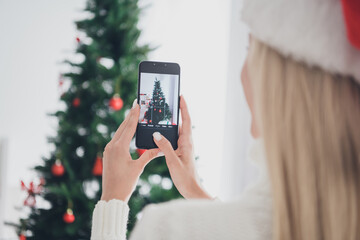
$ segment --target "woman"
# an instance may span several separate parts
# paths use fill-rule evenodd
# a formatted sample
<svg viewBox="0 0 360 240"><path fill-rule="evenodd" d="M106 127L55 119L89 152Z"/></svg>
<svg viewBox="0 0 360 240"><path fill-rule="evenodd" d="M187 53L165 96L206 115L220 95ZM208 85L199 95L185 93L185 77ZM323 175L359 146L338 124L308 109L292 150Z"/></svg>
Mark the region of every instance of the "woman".
<svg viewBox="0 0 360 240"><path fill-rule="evenodd" d="M147 206L129 239L254 239L315 240L360 239L360 50L360 30L357 23L360 18L360 4L355 1L285 0L245 0L242 16L251 29L250 49L241 76L245 94L252 116L251 134L258 139L252 150L252 156L264 170L259 181L240 198L231 202L214 201L201 187L197 179L192 149L191 123L184 97L180 103L183 124L180 130L179 147L175 152L167 140L159 134L154 134L154 140L159 149L148 150L137 161L132 161L128 152L130 142L136 128L139 106L135 103L133 108L104 151L103 196L94 210L92 239L125 239L127 215L129 210L126 204L145 165L162 151L176 187L185 198L194 200L178 200L156 205ZM271 184L267 186L267 175Z"/></svg>

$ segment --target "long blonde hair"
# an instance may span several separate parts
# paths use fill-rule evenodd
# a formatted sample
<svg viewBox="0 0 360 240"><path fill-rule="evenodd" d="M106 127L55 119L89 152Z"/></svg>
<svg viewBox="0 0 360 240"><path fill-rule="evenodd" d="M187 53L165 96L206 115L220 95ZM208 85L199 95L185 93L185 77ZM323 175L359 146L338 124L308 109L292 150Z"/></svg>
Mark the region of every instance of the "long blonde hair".
<svg viewBox="0 0 360 240"><path fill-rule="evenodd" d="M252 37L248 62L249 78L253 85L256 114L261 133L264 138L267 159L272 186L274 216L273 235L274 239L289 240L319 240L360 239L360 86L350 77L334 75L315 67L311 67L293 60L284 57L271 48Z"/></svg>

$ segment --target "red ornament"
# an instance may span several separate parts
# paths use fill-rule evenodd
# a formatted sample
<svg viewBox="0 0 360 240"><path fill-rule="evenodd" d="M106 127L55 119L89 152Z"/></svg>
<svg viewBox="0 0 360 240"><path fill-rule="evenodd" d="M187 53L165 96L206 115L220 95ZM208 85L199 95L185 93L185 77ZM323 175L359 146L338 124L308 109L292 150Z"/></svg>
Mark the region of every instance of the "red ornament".
<svg viewBox="0 0 360 240"><path fill-rule="evenodd" d="M53 165L52 164L51 171L54 176L62 176L64 174L65 170L65 169L60 160L58 158Z"/></svg>
<svg viewBox="0 0 360 240"><path fill-rule="evenodd" d="M102 174L103 167L102 162L102 158L98 156L96 159L95 163L94 164L93 170L92 171L93 175L97 176L101 176Z"/></svg>
<svg viewBox="0 0 360 240"><path fill-rule="evenodd" d="M21 182L21 189L27 191L28 195L26 199L24 201L24 205L27 206L34 207L36 203L36 199L35 196L41 192L43 184L41 181L36 187L33 182L30 182L29 187L26 187L25 183L22 180Z"/></svg>
<svg viewBox="0 0 360 240"><path fill-rule="evenodd" d="M75 217L72 210L69 207L66 212L63 216L63 218L64 222L69 224L74 222L75 221Z"/></svg>
<svg viewBox="0 0 360 240"><path fill-rule="evenodd" d="M116 94L110 99L109 104L110 108L111 108L116 111L121 110L123 106L123 101L120 97L119 94Z"/></svg>
<svg viewBox="0 0 360 240"><path fill-rule="evenodd" d="M26 240L26 236L24 234L20 234L19 236L19 240Z"/></svg>
<svg viewBox="0 0 360 240"><path fill-rule="evenodd" d="M147 149L136 149L136 151L140 157L146 150Z"/></svg>
<svg viewBox="0 0 360 240"><path fill-rule="evenodd" d="M74 107L78 107L80 104L80 99L81 98L78 97L74 98L72 104Z"/></svg>
<svg viewBox="0 0 360 240"><path fill-rule="evenodd" d="M161 113L162 112L160 108L159 112Z"/></svg>
<svg viewBox="0 0 360 240"><path fill-rule="evenodd" d="M80 42L80 38L78 37L76 37L76 40L79 44Z"/></svg>
<svg viewBox="0 0 360 240"><path fill-rule="evenodd" d="M61 74L60 73L59 80L59 87L61 87L63 85L64 81L63 75Z"/></svg>
<svg viewBox="0 0 360 240"><path fill-rule="evenodd" d="M149 122L151 123L152 121L150 118Z"/></svg>

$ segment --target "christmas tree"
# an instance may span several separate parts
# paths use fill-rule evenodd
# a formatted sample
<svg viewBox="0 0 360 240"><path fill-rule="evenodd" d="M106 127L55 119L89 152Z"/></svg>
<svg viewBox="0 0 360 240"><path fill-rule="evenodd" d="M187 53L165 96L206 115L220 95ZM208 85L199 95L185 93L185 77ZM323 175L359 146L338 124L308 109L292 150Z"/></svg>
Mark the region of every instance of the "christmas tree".
<svg viewBox="0 0 360 240"><path fill-rule="evenodd" d="M91 17L76 22L77 29L85 35L76 39L76 54L84 56L82 62L64 61L72 67L69 72L62 74L60 85L67 81L69 88L62 94L61 99L65 104L65 109L57 111L51 115L57 118L59 124L56 136L49 138L49 142L54 145L54 150L50 153L50 157L44 157L41 165L33 167L41 180L39 185L32 183L28 185L23 183L22 188L27 190L29 196L24 205L31 210L28 217L20 220L20 224L13 224L22 239L51 240L69 240L90 239L92 213L95 205L101 195L102 153L105 146L110 140L112 135L124 119L126 111L131 107L132 101L136 98L137 76L137 68L140 61L144 60L151 49L147 44L141 46L137 43L141 32L137 27L140 11L137 0L88 0L85 10ZM128 229L130 233L135 223L137 214L147 203L157 203L180 197L172 182L163 157L151 162L145 169L129 202L130 212ZM131 154L134 159L139 157L141 150L131 148ZM40 198L48 204L35 203L34 200Z"/></svg>
<svg viewBox="0 0 360 240"><path fill-rule="evenodd" d="M172 114L169 108L169 106L166 102L166 99L162 90L160 83L160 81L156 79L154 83L154 87L152 97L152 99L149 104L149 108L146 112L144 118L148 120L148 123L157 124L161 121L166 120L170 121Z"/></svg>

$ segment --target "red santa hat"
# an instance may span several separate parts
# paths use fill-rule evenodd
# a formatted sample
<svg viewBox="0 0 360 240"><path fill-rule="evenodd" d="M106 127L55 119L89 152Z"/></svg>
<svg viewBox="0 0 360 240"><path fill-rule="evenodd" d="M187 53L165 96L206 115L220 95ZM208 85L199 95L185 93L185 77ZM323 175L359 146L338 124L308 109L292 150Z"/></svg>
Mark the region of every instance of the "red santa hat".
<svg viewBox="0 0 360 240"><path fill-rule="evenodd" d="M278 51L284 56L289 56L298 61L304 62L311 66L317 66L331 73L346 75L354 77L360 84L360 0L244 0L242 14L242 18L250 28L251 34L260 40Z"/></svg>

